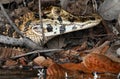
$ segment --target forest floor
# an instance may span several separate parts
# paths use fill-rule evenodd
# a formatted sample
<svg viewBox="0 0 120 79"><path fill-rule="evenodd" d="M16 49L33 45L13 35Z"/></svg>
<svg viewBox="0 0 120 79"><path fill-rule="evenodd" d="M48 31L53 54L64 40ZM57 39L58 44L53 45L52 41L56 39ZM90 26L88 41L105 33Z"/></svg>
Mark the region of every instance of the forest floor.
<svg viewBox="0 0 120 79"><path fill-rule="evenodd" d="M29 72L33 72L30 70L37 70L35 71L36 73L38 69L45 69L47 74L48 75L57 76L55 75L60 76L61 79L67 75L65 75L67 72L68 77L74 77L77 75L78 78L74 78L76 79L83 78L83 75L84 77L85 79L92 78L95 76L91 74L92 73L98 72L101 77L101 79L114 79L120 71L120 45L119 36L120 28L119 20L120 22L119 13L120 11L115 13L110 13L110 12L115 10L119 4L120 0L116 6L109 6L108 5L109 1L104 2L104 0L81 0L69 1L61 0L60 4L58 0L42 0L41 5L42 3L42 13L40 14L44 15L44 10L48 7L52 6L56 6L60 7L68 12L73 15L77 16L81 16L85 17L85 20L90 20L86 18L87 15L91 15L95 13L97 13L102 18L101 22L97 25L93 27L86 29L73 32L64 34L58 35L53 38L42 44L41 43L40 36L35 35L31 32L31 28L29 27L30 23L34 22L39 20L39 7L38 1L30 0L26 0L26 2L19 1L17 2L11 0L10 2L2 2L5 10L11 20L23 35L23 36L20 35L7 19L4 15L3 11L1 9L0 13L0 53L0 69L2 70L6 69L11 71L0 72L1 75L10 74L16 75L17 74L24 74L28 71ZM34 50L32 46L26 44L21 46L21 44L16 45L9 43L4 43L1 39L4 40L6 39L2 39L2 36L6 36L17 39L20 39L24 36L28 38L32 41L35 46ZM18 69L23 71L15 71L13 74L12 71ZM108 15L102 13L103 9L105 12L106 11ZM89 73L88 76L84 75L83 74L84 73ZM52 77L46 79L57 79L55 78L50 78ZM51 50L53 49L58 49L55 51ZM25 75L31 75L31 73L29 73ZM111 7L112 8L108 10L107 8ZM41 17L44 19L45 15ZM104 8L105 6L106 8L105 11ZM37 46L39 48L36 48L36 44ZM113 5L115 5L114 3L113 1ZM112 77L110 76L112 73Z"/></svg>

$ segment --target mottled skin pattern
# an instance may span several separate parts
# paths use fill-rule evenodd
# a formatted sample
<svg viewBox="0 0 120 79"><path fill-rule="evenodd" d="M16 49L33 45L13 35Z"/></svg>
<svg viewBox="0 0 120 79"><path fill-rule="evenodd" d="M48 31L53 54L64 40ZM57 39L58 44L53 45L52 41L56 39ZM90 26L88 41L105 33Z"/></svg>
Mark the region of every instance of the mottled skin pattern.
<svg viewBox="0 0 120 79"><path fill-rule="evenodd" d="M91 15L87 16L75 16L62 9L59 7L52 6L44 9L43 10L42 17L44 31L46 40L48 41L47 37L51 37L51 35L53 39L53 36L62 34L71 32L76 31L77 31L78 27L75 27L74 24L80 25L79 28L79 29L85 27L83 26L87 27L85 28L86 30L88 26L89 28L94 26L100 23L101 19L101 17L96 14ZM30 12L28 13L23 15L23 17L21 17L15 20L15 22L18 27L21 31L22 32L28 37L32 40L37 43L41 43L41 40L43 40L42 32L41 27L35 26L39 24L40 24L39 18L36 18L36 13L32 12ZM73 27L70 31L66 31L69 26L69 25L73 25ZM55 26L59 26L58 28ZM59 29L61 30L56 30ZM64 28L65 27L67 28ZM61 32L58 32L59 31Z"/></svg>
<svg viewBox="0 0 120 79"><path fill-rule="evenodd" d="M76 16L72 14L71 14L68 12L59 7L52 6L47 8L46 7L45 12L43 9L43 13L48 15L46 15L48 19L49 18L58 18L58 16L61 16L63 20L67 20L72 22L76 21L74 22L83 22L91 20L97 20L102 18L96 14L83 16ZM70 20L74 19L73 20L73 21Z"/></svg>

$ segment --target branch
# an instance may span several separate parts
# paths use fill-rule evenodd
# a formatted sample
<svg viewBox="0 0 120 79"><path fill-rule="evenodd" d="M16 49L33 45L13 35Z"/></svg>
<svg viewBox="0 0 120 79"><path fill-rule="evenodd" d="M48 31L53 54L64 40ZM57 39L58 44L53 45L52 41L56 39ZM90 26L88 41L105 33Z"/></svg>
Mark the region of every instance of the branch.
<svg viewBox="0 0 120 79"><path fill-rule="evenodd" d="M33 41L27 38L23 34L16 26L12 21L6 12L2 4L0 3L0 8L1 8L1 10L2 10L3 14L7 19L12 27L13 27L17 33L20 34L23 38L24 41L23 42L25 43L25 45L27 45L28 47L30 47L30 48L33 47L33 49L36 49L37 48L37 49L41 49L41 47L38 46L36 43L33 42ZM18 43L19 43L19 45L21 45L19 42L21 42L21 40L19 39L19 42L18 42L18 39L17 40L15 38L13 39L13 38L9 38L12 39L12 41L10 41L11 46L13 44L14 45L14 41L13 40L17 41L16 43L16 45L18 45ZM13 42L12 44L11 42ZM2 37L3 38L3 36ZM8 38L8 37L7 37ZM4 41L4 40L3 40ZM5 43L5 42L4 42ZM8 42L7 42L8 43ZM22 44L23 45L23 44Z"/></svg>
<svg viewBox="0 0 120 79"><path fill-rule="evenodd" d="M0 2L0 7L2 11L4 16L6 17L10 24L15 30L15 31L23 37L25 37L23 34L16 26L9 17L4 8L2 4Z"/></svg>
<svg viewBox="0 0 120 79"><path fill-rule="evenodd" d="M5 44L6 44L14 46L24 46L28 48L30 48L34 50L35 49L43 49L29 39L27 38L23 38L19 39L6 36L0 35L0 43Z"/></svg>
<svg viewBox="0 0 120 79"><path fill-rule="evenodd" d="M62 51L64 49L48 49L44 50L38 50L30 52L23 54L11 57L11 59L14 59L26 56L37 53L45 53L43 54L50 53L55 53L55 51Z"/></svg>
<svg viewBox="0 0 120 79"><path fill-rule="evenodd" d="M41 5L41 0L39 0L38 4L39 2L39 15L40 25L42 29L42 33L43 41L42 39L43 44L41 45L43 45L45 41L45 37L43 25L42 17L41 14L42 16Z"/></svg>

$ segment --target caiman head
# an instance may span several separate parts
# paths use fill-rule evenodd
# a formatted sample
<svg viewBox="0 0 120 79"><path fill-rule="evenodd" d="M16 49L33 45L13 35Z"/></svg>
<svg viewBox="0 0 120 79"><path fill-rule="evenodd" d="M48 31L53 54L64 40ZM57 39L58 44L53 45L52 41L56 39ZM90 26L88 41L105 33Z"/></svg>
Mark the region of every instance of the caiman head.
<svg viewBox="0 0 120 79"><path fill-rule="evenodd" d="M47 18L43 19L45 18L42 19L43 23L43 25L44 33L45 37L49 37L58 35L67 33L71 32L85 29L93 27L100 23L102 19L101 18L99 15L95 14L83 16L76 16L71 14L64 10L59 7L51 6L53 7L50 7L43 12L44 14ZM34 27L33 25L33 29L32 27L34 33L36 33L36 34L41 36L42 35L41 31L42 33L42 28L41 30L40 25L35 25Z"/></svg>
<svg viewBox="0 0 120 79"><path fill-rule="evenodd" d="M40 43L42 39L43 41L43 36L42 31L43 29L44 35L45 39L44 39L46 42L50 39L48 38L53 38L54 36L63 34L72 32L85 29L94 27L94 26L98 25L101 21L102 20L100 16L96 14L81 16L76 16L71 14L63 9L59 7L52 6L47 8L43 10L42 10L43 12L42 19L43 27L44 28L42 29L39 19L37 20L31 20L29 24L29 25L31 28L25 32L25 35L31 39L36 42L39 40L40 40ZM23 25L25 26L25 21ZM30 15L30 16L34 16L32 15L34 14ZM37 39L36 41L34 40Z"/></svg>

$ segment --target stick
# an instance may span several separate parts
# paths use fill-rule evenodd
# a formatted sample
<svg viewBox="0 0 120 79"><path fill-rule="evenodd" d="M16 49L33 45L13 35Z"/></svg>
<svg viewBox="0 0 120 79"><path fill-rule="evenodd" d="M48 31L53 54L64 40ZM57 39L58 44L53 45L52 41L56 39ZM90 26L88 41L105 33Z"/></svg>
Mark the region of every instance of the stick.
<svg viewBox="0 0 120 79"><path fill-rule="evenodd" d="M25 44L29 46L28 43L29 44L33 44L33 46L31 46L31 47L35 46L33 47L37 47L37 50L39 46L31 40L30 40L23 35L23 34L16 26L12 21L6 12L2 4L0 2L0 7L2 11L4 16L6 17L10 24L15 30L17 33L21 35L24 39L25 40L27 40L25 43L27 42L28 44ZM41 47L40 48L41 50Z"/></svg>
<svg viewBox="0 0 120 79"><path fill-rule="evenodd" d="M10 58L13 59L14 59L22 57L33 54L38 53L46 53L56 51L60 51L64 49L49 49L45 50L38 50L24 54L18 55Z"/></svg>
<svg viewBox="0 0 120 79"><path fill-rule="evenodd" d="M36 49L43 49L40 47L29 39L27 38L23 38L19 39L10 37L8 36L0 35L0 43L5 44L11 45L14 46L24 46L31 49L35 50Z"/></svg>
<svg viewBox="0 0 120 79"><path fill-rule="evenodd" d="M23 34L16 26L12 21L6 12L2 4L0 2L0 7L2 11L4 16L6 17L10 24L15 30L15 31L23 37L25 37Z"/></svg>
<svg viewBox="0 0 120 79"><path fill-rule="evenodd" d="M43 43L44 45L45 39L44 30L43 25L42 18L41 14L42 16L41 5L41 0L39 0L39 13L40 25L42 29L42 31Z"/></svg>

